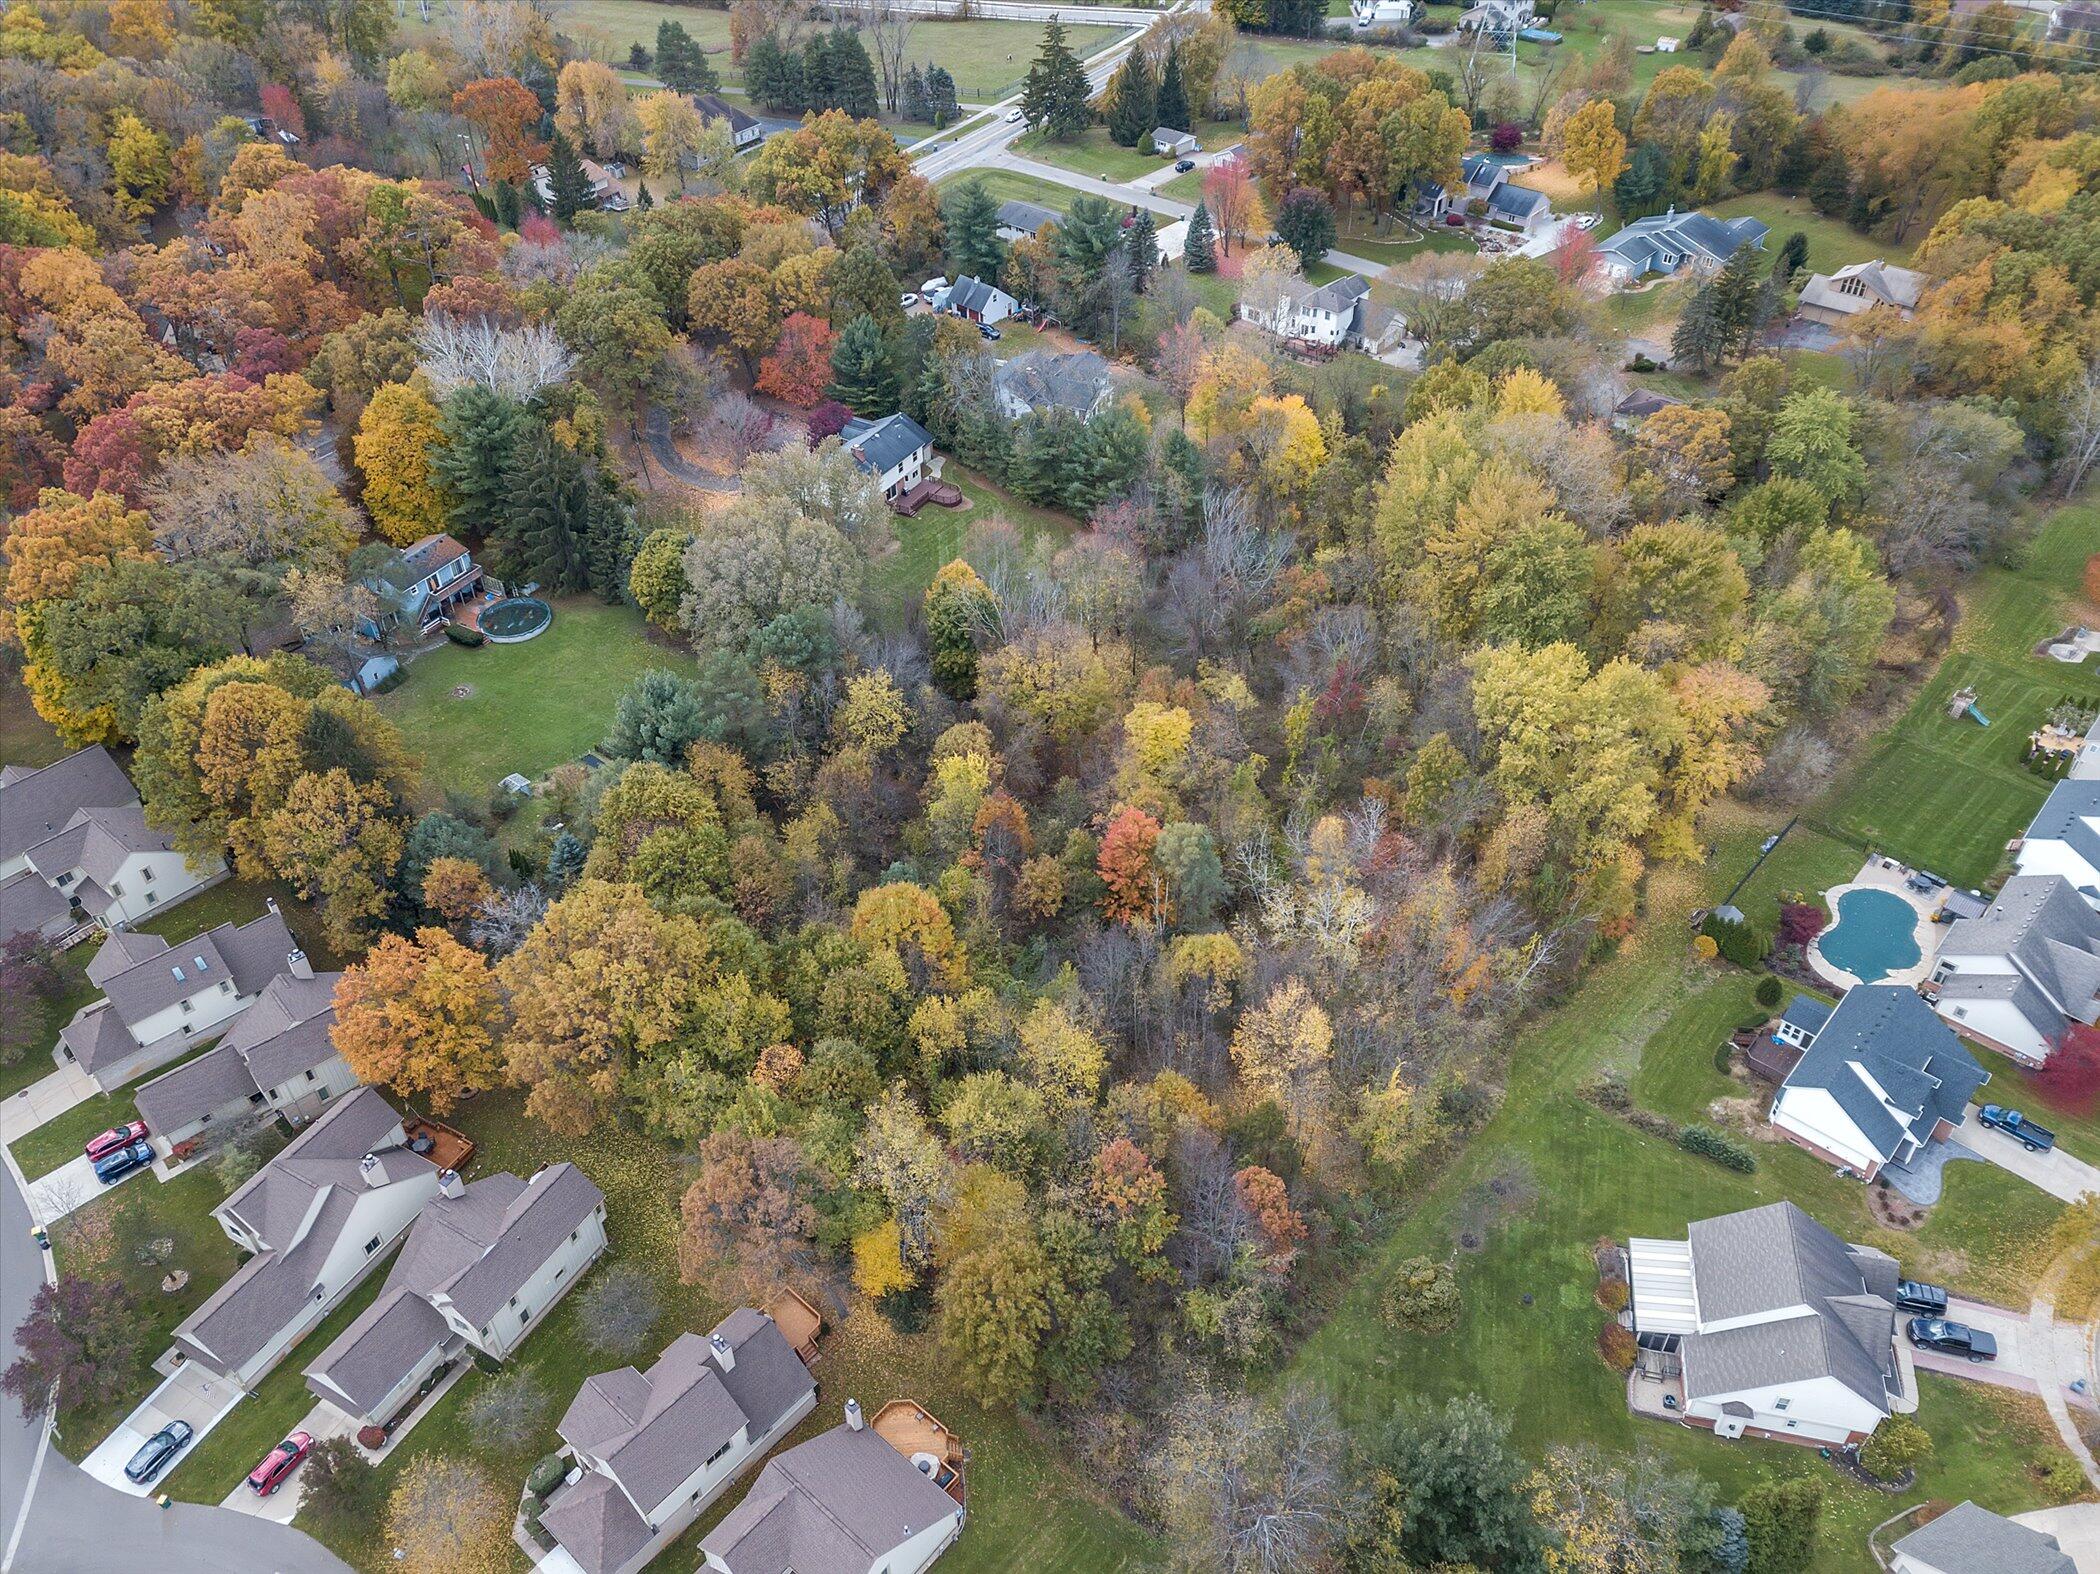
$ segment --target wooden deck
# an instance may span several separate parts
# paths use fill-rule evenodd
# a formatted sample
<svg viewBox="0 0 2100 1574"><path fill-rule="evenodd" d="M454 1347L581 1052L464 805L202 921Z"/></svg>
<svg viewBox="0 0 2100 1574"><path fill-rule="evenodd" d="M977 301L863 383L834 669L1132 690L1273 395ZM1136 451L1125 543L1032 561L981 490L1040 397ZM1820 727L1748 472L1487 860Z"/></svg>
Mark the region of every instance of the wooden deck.
<svg viewBox="0 0 2100 1574"><path fill-rule="evenodd" d="M408 1115L403 1122L405 1136L412 1147L420 1136L427 1135L431 1140L431 1146L424 1156L440 1169L448 1169L462 1174L476 1151L476 1144L456 1129L422 1116Z"/></svg>
<svg viewBox="0 0 2100 1574"><path fill-rule="evenodd" d="M807 1366L815 1360L823 1327L822 1317L810 1303L791 1288L783 1287L769 1303L766 1310L787 1342Z"/></svg>
<svg viewBox="0 0 2100 1574"><path fill-rule="evenodd" d="M884 1405L871 1422L875 1433L908 1458L921 1453L931 1454L947 1467L947 1478L939 1483L958 1504L965 1504L964 1469L969 1455L958 1437L913 1401L895 1399Z"/></svg>

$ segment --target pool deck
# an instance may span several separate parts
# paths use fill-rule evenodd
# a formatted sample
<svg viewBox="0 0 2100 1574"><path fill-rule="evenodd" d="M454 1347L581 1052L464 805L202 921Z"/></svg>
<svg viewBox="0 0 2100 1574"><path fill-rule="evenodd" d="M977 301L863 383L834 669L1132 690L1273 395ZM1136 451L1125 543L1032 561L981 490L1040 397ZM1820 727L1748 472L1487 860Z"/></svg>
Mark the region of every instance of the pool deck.
<svg viewBox="0 0 2100 1574"><path fill-rule="evenodd" d="M1914 939L1919 951L1919 960L1912 966L1892 972L1874 982L1915 985L1929 976L1947 927L1933 922L1931 917L1946 900L1946 888L1936 889L1929 899L1909 889L1905 882L1914 871L1875 855L1868 858L1852 880L1828 889L1822 896L1833 922L1822 934L1827 935L1837 928L1839 900L1848 893L1862 889L1886 891L1905 901L1915 913ZM1820 936L1807 947L1806 958L1814 972L1840 994L1864 980L1824 958Z"/></svg>

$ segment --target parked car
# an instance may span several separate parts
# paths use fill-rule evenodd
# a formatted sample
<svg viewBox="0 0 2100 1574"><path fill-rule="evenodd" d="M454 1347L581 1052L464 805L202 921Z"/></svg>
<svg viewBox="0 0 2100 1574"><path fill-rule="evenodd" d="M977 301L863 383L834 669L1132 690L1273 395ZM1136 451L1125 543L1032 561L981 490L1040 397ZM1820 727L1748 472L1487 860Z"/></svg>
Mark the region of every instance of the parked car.
<svg viewBox="0 0 2100 1574"><path fill-rule="evenodd" d="M989 324L978 324L978 330L983 340L996 342L1003 337L1001 330Z"/></svg>
<svg viewBox="0 0 2100 1574"><path fill-rule="evenodd" d="M113 1184L135 1169L152 1163L155 1154L149 1143L141 1141L110 1153L93 1164L95 1176L105 1185Z"/></svg>
<svg viewBox="0 0 2100 1574"><path fill-rule="evenodd" d="M176 1419L144 1442L125 1466L125 1475L134 1482L142 1484L151 1482L193 1438L194 1430L189 1423Z"/></svg>
<svg viewBox="0 0 2100 1574"><path fill-rule="evenodd" d="M1194 159L1182 158L1175 163L1174 167L1175 173L1186 173L1191 171L1196 167Z"/></svg>
<svg viewBox="0 0 2100 1574"><path fill-rule="evenodd" d="M144 1121L133 1121L105 1131L90 1140L84 1147L85 1156L92 1161L101 1159L119 1149L141 1141L150 1134Z"/></svg>
<svg viewBox="0 0 2100 1574"><path fill-rule="evenodd" d="M1586 231L1595 228L1601 221L1601 215L1594 213L1584 213L1576 216L1574 222L1577 229Z"/></svg>
<svg viewBox="0 0 2100 1574"><path fill-rule="evenodd" d="M1004 118L1007 123L1018 124L1024 121L1024 112L1021 108L1017 107L1008 112Z"/></svg>
<svg viewBox="0 0 2100 1574"><path fill-rule="evenodd" d="M1949 1293L1944 1287L1907 1279L1898 1281L1895 1293L1895 1304L1899 1310L1931 1318L1943 1317L1949 1304Z"/></svg>
<svg viewBox="0 0 2100 1574"><path fill-rule="evenodd" d="M907 292L900 295L900 307L907 310L919 303L920 298L917 293Z"/></svg>
<svg viewBox="0 0 2100 1574"><path fill-rule="evenodd" d="M2053 1148L2056 1140L2054 1132L2027 1119L2021 1111L1986 1103L1981 1109L1980 1118L1983 1125L2001 1131L2018 1141L2030 1152L2042 1152Z"/></svg>
<svg viewBox="0 0 2100 1574"><path fill-rule="evenodd" d="M1913 1346L1946 1354L1966 1356L1973 1364L1996 1359L1999 1351L1994 1336L1987 1332L1971 1328L1967 1325L1938 1318L1914 1317L1907 1323L1907 1334Z"/></svg>
<svg viewBox="0 0 2100 1574"><path fill-rule="evenodd" d="M260 1496L267 1496L274 1492L312 1451L315 1440L309 1432L299 1430L293 1432L275 1447L247 1478L247 1484Z"/></svg>

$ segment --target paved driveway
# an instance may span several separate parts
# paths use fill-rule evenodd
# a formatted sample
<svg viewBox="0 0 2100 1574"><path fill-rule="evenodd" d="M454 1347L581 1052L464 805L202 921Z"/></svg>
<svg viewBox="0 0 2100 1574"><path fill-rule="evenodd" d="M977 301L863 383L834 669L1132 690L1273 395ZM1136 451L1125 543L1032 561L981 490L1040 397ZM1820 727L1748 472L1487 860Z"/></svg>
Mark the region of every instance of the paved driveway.
<svg viewBox="0 0 2100 1574"><path fill-rule="evenodd" d="M0 1145L9 1144L73 1107L100 1090L77 1063L69 1062L0 1103Z"/></svg>
<svg viewBox="0 0 2100 1574"><path fill-rule="evenodd" d="M40 1223L50 1224L93 1201L109 1189L94 1173L93 1164L83 1153L29 1184L28 1199L32 1212ZM128 1172L110 1185L122 1185L151 1172L151 1167L143 1165Z"/></svg>
<svg viewBox="0 0 2100 1574"><path fill-rule="evenodd" d="M1954 1136L1979 1157L2026 1180L2063 1201L2074 1202L2087 1193L2100 1193L2100 1168L2078 1158L2059 1147L2040 1153L2029 1152L2020 1142L1998 1130L1982 1125L1977 1105L1969 1105Z"/></svg>
<svg viewBox="0 0 2100 1574"><path fill-rule="evenodd" d="M1912 1352L1916 1369L1969 1379L1996 1386L2039 1392L2045 1372L2052 1385L2055 1381L2053 1353L2039 1347L2027 1315L1957 1298L1949 1302L1948 1319L1992 1334L1998 1342L1999 1354L1995 1361L1973 1362L1965 1357L1914 1348ZM1907 1332L1898 1331L1908 1344Z"/></svg>
<svg viewBox="0 0 2100 1574"><path fill-rule="evenodd" d="M2100 1503L2081 1503L2032 1511L2011 1516L2015 1522L2056 1537L2060 1547L2073 1561L2080 1574L2100 1574Z"/></svg>
<svg viewBox="0 0 2100 1574"><path fill-rule="evenodd" d="M183 1452L193 1449L243 1395L234 1385L190 1362L166 1379L80 1465L90 1477L129 1495L143 1497L155 1490L155 1484L139 1485L124 1475L125 1466L142 1442L173 1420L186 1420L195 1430L195 1436ZM162 1472L163 1478L183 1456L179 1454Z"/></svg>

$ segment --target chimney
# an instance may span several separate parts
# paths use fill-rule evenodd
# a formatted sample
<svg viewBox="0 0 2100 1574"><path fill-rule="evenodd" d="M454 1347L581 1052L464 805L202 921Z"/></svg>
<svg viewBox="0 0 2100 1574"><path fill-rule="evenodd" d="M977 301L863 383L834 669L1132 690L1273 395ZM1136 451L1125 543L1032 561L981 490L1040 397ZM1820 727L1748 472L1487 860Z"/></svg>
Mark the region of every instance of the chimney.
<svg viewBox="0 0 2100 1574"><path fill-rule="evenodd" d="M463 1195L464 1187L459 1175L455 1170L447 1168L438 1172L438 1191L440 1195L449 1198L458 1198Z"/></svg>
<svg viewBox="0 0 2100 1574"><path fill-rule="evenodd" d="M303 949L293 949L287 956L287 970L293 977L304 980L312 980L315 974L310 961Z"/></svg>
<svg viewBox="0 0 2100 1574"><path fill-rule="evenodd" d="M367 1152L360 1159L360 1173L367 1185L377 1185L380 1167L379 1159L375 1153Z"/></svg>
<svg viewBox="0 0 2100 1574"><path fill-rule="evenodd" d="M276 899L273 895L272 897L266 897L266 909L272 915L280 915L280 908Z"/></svg>
<svg viewBox="0 0 2100 1574"><path fill-rule="evenodd" d="M719 1332L714 1332L709 1335L710 1347L719 1366L725 1371L733 1369L735 1364L735 1353L729 1341Z"/></svg>
<svg viewBox="0 0 2100 1574"><path fill-rule="evenodd" d="M865 1425L861 1406L856 1398L848 1398L844 1403L845 1423L849 1429L856 1432L864 1430Z"/></svg>

